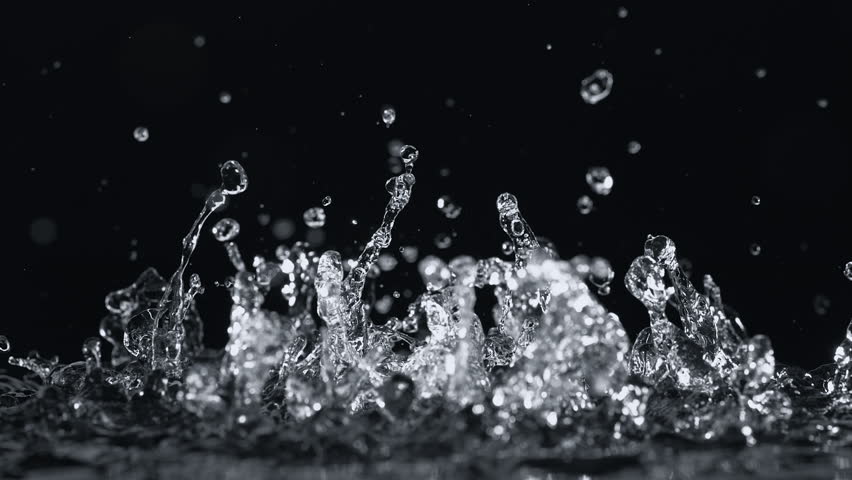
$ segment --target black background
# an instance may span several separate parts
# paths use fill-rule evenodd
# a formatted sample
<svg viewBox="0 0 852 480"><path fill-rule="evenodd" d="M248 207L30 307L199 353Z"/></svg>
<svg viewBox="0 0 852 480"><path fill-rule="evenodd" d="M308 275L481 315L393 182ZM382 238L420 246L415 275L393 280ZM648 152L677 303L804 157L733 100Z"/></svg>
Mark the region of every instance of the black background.
<svg viewBox="0 0 852 480"><path fill-rule="evenodd" d="M852 313L852 284L841 271L852 258L850 136L850 17L841 4L800 2L672 3L491 2L466 6L425 2L418 9L395 2L281 2L293 5L265 11L231 7L159 12L140 2L116 12L44 9L37 12L5 12L0 21L0 116L6 226L4 308L0 332L10 337L15 355L34 349L70 361L78 359L82 340L96 334L106 292L127 285L149 264L168 276L178 263L179 243L202 205L199 195L218 183L217 165L238 158L250 176L249 191L231 201L224 214L240 220L243 255L271 254L278 241L256 220L259 213L298 220L297 240L305 235L300 213L331 194L324 247L351 252L369 238L387 200L388 142L397 138L420 147L413 200L397 222L392 249L416 243L422 254L496 256L504 239L493 202L501 191L516 193L523 213L537 234L552 239L565 259L579 253L606 256L617 270L612 294L602 299L633 336L649 322L643 307L624 290L622 276L649 233L669 235L694 266L693 280L711 272L751 332L771 335L778 360L810 367L829 362ZM190 271L199 272L209 288L199 301L210 346L224 345L229 301L224 290L211 285L232 272L222 249L205 231ZM580 80L602 66L616 78L611 96L595 106L584 104L578 93ZM607 165L616 180L610 197L594 197L583 179L590 165ZM32 241L32 224L41 217L56 223L56 240L45 246ZM458 220L447 220L435 207L436 198L448 193L464 208ZM396 106L399 120L389 129L377 123L383 104ZM582 217L574 205L583 193L593 196L597 210ZM453 247L439 252L432 240L440 232L456 232ZM151 139L139 144L131 135L136 125L148 126ZM383 281L385 291L414 284L415 272L408 279ZM818 294L831 301L826 315L814 310ZM643 146L635 156L625 150L632 139ZM229 105L218 102L221 90L233 95ZM759 257L748 252L754 241L763 247ZM192 44L197 34L206 37L203 48ZM752 194L763 198L760 207L750 206ZM625 19L616 14L622 4L630 12Z"/></svg>

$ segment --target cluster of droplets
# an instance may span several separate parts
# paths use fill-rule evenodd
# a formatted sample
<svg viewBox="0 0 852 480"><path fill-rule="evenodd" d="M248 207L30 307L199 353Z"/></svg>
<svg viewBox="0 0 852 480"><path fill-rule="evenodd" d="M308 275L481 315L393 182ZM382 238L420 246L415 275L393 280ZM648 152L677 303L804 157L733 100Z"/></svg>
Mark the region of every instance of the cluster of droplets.
<svg viewBox="0 0 852 480"><path fill-rule="evenodd" d="M769 338L747 335L738 317L722 303L720 289L708 274L701 293L692 284L670 238L651 235L623 278L626 288L647 308L650 323L631 344L618 316L606 310L595 295L607 296L616 272L605 258L579 255L564 261L550 242L535 235L511 192L497 196L497 221L507 238L500 251L511 259L458 256L447 262L434 255L419 258L416 246L399 247L403 261L416 264L426 290L415 297L402 317L379 321L374 314L386 315L400 291L375 299L375 280L400 263L389 253L394 223L409 201L415 181L413 169L420 152L408 144L399 148L404 169L385 183L389 198L380 224L357 258L346 259L337 251L314 252L303 241L277 247L273 260L256 255L247 263L235 242L241 227L235 219L221 218L209 231L223 245L235 272L223 282L232 300L227 344L221 353L204 350L195 300L205 290L197 273L184 277L205 221L225 203L225 197L245 191L249 182L240 164L231 160L221 167L222 185L210 194L182 245L179 267L168 280L149 268L130 286L108 294L99 338L89 338L82 346L83 361L68 365L34 354L8 362L33 371L45 385L67 392L72 411L106 429L122 429L115 413L97 405L123 397L138 411L155 405L172 413L148 421L168 425L179 409L202 419L206 436L258 428L258 441L268 442L273 432L300 432L302 443L372 432L387 448L384 456L407 445L416 451L418 431L429 423L464 418L459 435L482 452L518 448L522 455L558 455L580 451L622 452L655 434L675 434L701 442L737 435L752 445L762 436L781 435L801 404L796 401L804 390L819 398L829 426L805 430L810 441L852 441L836 424L838 416L849 415L852 359L852 323L834 356L834 364L819 371L801 372L777 365ZM599 168L589 170L588 184L597 195L606 195L613 186L608 170ZM481 293L495 296L491 322L475 313L477 298ZM326 213L316 206L304 215L308 227L322 226ZM437 206L445 215L461 210L449 197L440 197ZM21 404L20 398L0 389L0 405ZM102 339L111 346L110 358L102 358ZM0 352L11 349L8 340L0 335ZM289 424L289 429L269 429L270 422ZM439 443L428 435L421 442Z"/></svg>

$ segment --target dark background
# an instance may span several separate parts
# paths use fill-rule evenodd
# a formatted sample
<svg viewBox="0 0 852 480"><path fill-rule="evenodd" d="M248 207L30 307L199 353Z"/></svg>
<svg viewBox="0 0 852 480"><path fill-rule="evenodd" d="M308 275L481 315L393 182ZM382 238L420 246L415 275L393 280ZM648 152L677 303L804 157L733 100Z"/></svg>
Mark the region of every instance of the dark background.
<svg viewBox="0 0 852 480"><path fill-rule="evenodd" d="M751 332L771 335L778 360L810 367L829 362L852 314L852 284L841 271L852 258L850 136L850 16L841 3L786 2L672 3L491 2L468 6L427 2L420 8L402 7L399 2L281 2L295 5L265 12L234 7L159 12L142 3L116 12L45 9L37 12L5 12L0 21L0 157L3 163L6 228L4 307L0 332L10 337L15 355L34 349L72 361L78 359L82 340L96 334L106 292L128 285L149 264L168 277L178 263L180 242L201 207L203 194L218 183L217 166L228 159L240 159L250 176L249 190L231 202L224 214L240 220L243 256L272 253L279 242L257 219L258 214L295 219L299 228L287 244L306 236L300 213L331 195L324 247L354 253L377 225L387 198L388 142L396 138L420 148L413 199L396 224L391 253L401 245L419 245L421 254L496 256L504 239L493 202L501 191L516 193L523 213L537 234L552 239L565 259L579 253L608 257L617 271L612 294L602 299L633 336L649 322L643 307L626 292L621 279L649 233L669 235L694 266L693 280L711 272ZM211 284L233 273L222 249L205 230L190 271L199 272L209 288L199 301L210 346L224 345L229 301L224 290ZM580 80L603 66L616 78L611 96L595 106L584 104L578 94ZM616 180L611 196L595 197L584 182L584 173L590 165L607 165ZM437 197L449 193L463 208L460 218L448 221L435 207ZM384 281L384 291L415 285L416 274L410 265ZM383 104L396 106L399 120L389 129L377 123ZM595 198L596 211L582 217L574 205L583 193ZM455 231L453 246L441 252L433 244L435 234ZM140 124L150 128L150 140L139 144L131 133ZM625 150L632 139L643 146L635 156ZM219 103L221 90L233 95L230 104ZM763 248L759 257L748 252L755 241ZM761 196L761 206L750 206L752 194ZM206 41L200 49L192 41L200 34Z"/></svg>

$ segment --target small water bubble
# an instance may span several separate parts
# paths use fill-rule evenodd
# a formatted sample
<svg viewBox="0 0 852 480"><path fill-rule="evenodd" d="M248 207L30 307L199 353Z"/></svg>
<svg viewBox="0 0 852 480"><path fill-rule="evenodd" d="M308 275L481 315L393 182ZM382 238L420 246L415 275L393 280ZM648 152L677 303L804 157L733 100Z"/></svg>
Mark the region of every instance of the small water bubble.
<svg viewBox="0 0 852 480"><path fill-rule="evenodd" d="M330 196L325 196L322 200L322 202L321 202L324 207L331 205L332 201L332 197Z"/></svg>
<svg viewBox="0 0 852 480"><path fill-rule="evenodd" d="M504 255L511 255L514 251L514 245L509 241L504 241L501 245L501 250Z"/></svg>
<svg viewBox="0 0 852 480"><path fill-rule="evenodd" d="M228 104L232 101L232 97L230 93L226 91L222 91L219 95L219 99L220 103L224 104Z"/></svg>
<svg viewBox="0 0 852 480"><path fill-rule="evenodd" d="M435 237L434 242L437 248L442 249L449 248L452 244L452 238L449 234L445 233L440 233Z"/></svg>
<svg viewBox="0 0 852 480"><path fill-rule="evenodd" d="M584 78L581 82L581 88L580 93L583 100L588 104L594 105L607 97L611 92L614 80L612 74L608 71L604 69L598 69L591 76Z"/></svg>
<svg viewBox="0 0 852 480"><path fill-rule="evenodd" d="M134 129L133 134L134 139L139 142L146 142L149 138L149 132L147 128L143 126L139 126Z"/></svg>
<svg viewBox="0 0 852 480"><path fill-rule="evenodd" d="M416 147L409 145L403 145L400 150L400 156L406 165L410 165L416 162L419 156L419 152Z"/></svg>
<svg viewBox="0 0 852 480"><path fill-rule="evenodd" d="M623 7L619 7L617 11L617 14L619 18L623 18L622 19L627 17L629 12L628 12L627 8Z"/></svg>
<svg viewBox="0 0 852 480"><path fill-rule="evenodd" d="M767 74L767 70L764 68L757 68L754 73L757 78L761 79L765 78Z"/></svg>
<svg viewBox="0 0 852 480"><path fill-rule="evenodd" d="M627 149L628 153L633 154L638 154L642 147L640 143L637 141L630 141L628 144Z"/></svg>
<svg viewBox="0 0 852 480"><path fill-rule="evenodd" d="M271 215L268 213L261 213L257 215L258 223L262 226L266 226L270 224L271 220Z"/></svg>
<svg viewBox="0 0 852 480"><path fill-rule="evenodd" d="M761 251L762 250L760 245L756 243L752 243L749 248L749 251L751 255L756 256L760 255Z"/></svg>
<svg viewBox="0 0 852 480"><path fill-rule="evenodd" d="M657 56L660 56L662 54L662 50L661 48L657 48L654 50L654 54Z"/></svg>
<svg viewBox="0 0 852 480"><path fill-rule="evenodd" d="M35 219L31 224L30 229L31 240L38 245L44 246L52 244L57 239L57 225L55 220L45 217Z"/></svg>
<svg viewBox="0 0 852 480"><path fill-rule="evenodd" d="M238 162L234 160L229 160L223 164L220 170L220 174L222 182L221 185L222 193L226 195L235 195L243 192L247 189L248 183L248 178L242 165Z"/></svg>
<svg viewBox="0 0 852 480"><path fill-rule="evenodd" d="M846 263L844 270L844 274L848 280L852 281L852 261Z"/></svg>
<svg viewBox="0 0 852 480"><path fill-rule="evenodd" d="M215 239L221 242L227 242L233 240L240 233L240 224L235 220L231 218L222 218L210 229Z"/></svg>
<svg viewBox="0 0 852 480"><path fill-rule="evenodd" d="M193 42L194 46L198 48L202 48L206 43L206 39L203 35L198 35L193 38Z"/></svg>
<svg viewBox="0 0 852 480"><path fill-rule="evenodd" d="M409 263L413 263L416 262L419 256L419 249L415 246L404 246L400 248L400 252L404 260Z"/></svg>
<svg viewBox="0 0 852 480"><path fill-rule="evenodd" d="M549 42L547 45L546 43L546 50L550 51L551 49L552 51L552 46Z"/></svg>
<svg viewBox="0 0 852 480"><path fill-rule="evenodd" d="M755 195L751 197L751 203L753 206L757 206L760 205L761 201L761 199L759 196Z"/></svg>
<svg viewBox="0 0 852 480"><path fill-rule="evenodd" d="M609 195L615 182L609 171L606 167L595 166L588 169L585 178L587 183L595 194L604 196Z"/></svg>
<svg viewBox="0 0 852 480"><path fill-rule="evenodd" d="M820 316L824 316L828 314L831 304L830 299L824 295L820 294L815 296L813 301L813 305L815 313Z"/></svg>
<svg viewBox="0 0 852 480"><path fill-rule="evenodd" d="M589 214L592 210L594 205L592 199L588 195L584 195L579 197L577 201L577 207L579 212L583 215Z"/></svg>
<svg viewBox="0 0 852 480"><path fill-rule="evenodd" d="M454 203L451 197L447 195L442 195L444 196L439 197L436 203L437 208L443 213L446 218L450 219L454 219L458 217L462 211L461 207Z"/></svg>
<svg viewBox="0 0 852 480"><path fill-rule="evenodd" d="M395 122L397 114L393 107L388 106L383 108L381 116L384 124L389 127L391 125Z"/></svg>
<svg viewBox="0 0 852 480"><path fill-rule="evenodd" d="M6 336L0 335L0 351L5 352L6 352L10 351L11 347L11 343L10 342Z"/></svg>
<svg viewBox="0 0 852 480"><path fill-rule="evenodd" d="M829 103L827 99L825 98L821 98L816 101L818 107L823 108L823 109L828 107Z"/></svg>
<svg viewBox="0 0 852 480"><path fill-rule="evenodd" d="M292 219L283 218L275 221L272 226L272 232L276 239L280 240L284 240L288 239L294 235L296 228L296 224Z"/></svg>
<svg viewBox="0 0 852 480"><path fill-rule="evenodd" d="M313 207L306 210L303 215L303 218L306 225L311 228L319 228L325 226L326 215L325 210L321 207Z"/></svg>

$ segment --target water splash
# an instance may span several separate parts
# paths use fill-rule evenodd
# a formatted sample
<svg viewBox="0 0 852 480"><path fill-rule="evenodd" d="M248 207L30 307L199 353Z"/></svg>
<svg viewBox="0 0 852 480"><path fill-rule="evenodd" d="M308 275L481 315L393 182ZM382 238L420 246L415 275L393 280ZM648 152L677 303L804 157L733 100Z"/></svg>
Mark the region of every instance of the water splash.
<svg viewBox="0 0 852 480"><path fill-rule="evenodd" d="M776 363L769 337L747 334L740 319L722 303L721 290L710 275L703 276L702 292L692 285L671 239L651 235L623 278L626 287L646 308L650 323L631 343L618 315L607 310L595 294L606 295L617 272L605 258L578 256L563 261L552 244L536 236L521 212L518 198L507 192L496 198L497 222L508 239L502 250L511 260L459 256L447 262L435 256L424 256L417 265L425 290L414 297L401 318L382 319L400 293L376 297L374 284L383 273L399 267L389 250L394 224L412 196L417 148L401 146L404 171L385 182L389 198L381 222L357 259L346 259L336 251L316 252L303 242L278 246L273 259L255 256L247 263L235 242L240 230L238 221L223 217L210 231L224 246L235 272L223 282L232 301L227 345L220 352L203 348L202 322L194 303L205 290L198 274L183 280L204 223L231 196L246 190L249 179L237 161L221 166L222 185L209 195L182 244L180 263L168 281L149 268L130 285L107 295L99 336L84 341L81 361L66 365L35 353L8 361L33 373L21 380L0 376L0 473L13 472L25 465L34 444L51 439L40 451L55 456L67 455L70 446L88 445L96 452L80 462L98 465L129 442L145 441L184 461L198 451L219 452L232 458L245 452L294 462L332 457L341 463L364 460L413 462L427 455L452 459L453 465L518 465L531 459L582 459L643 458L665 450L653 447L660 437L673 436L706 444L746 444L758 449L784 438L801 445L848 447L852 444L852 322L834 355L834 363L809 372ZM496 301L490 319L480 319L475 308L480 295L493 295ZM407 263L418 262L418 248L406 245L398 250ZM0 336L0 351L9 351L8 340Z"/></svg>

